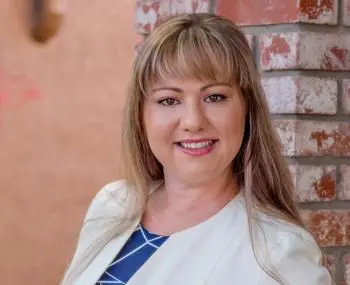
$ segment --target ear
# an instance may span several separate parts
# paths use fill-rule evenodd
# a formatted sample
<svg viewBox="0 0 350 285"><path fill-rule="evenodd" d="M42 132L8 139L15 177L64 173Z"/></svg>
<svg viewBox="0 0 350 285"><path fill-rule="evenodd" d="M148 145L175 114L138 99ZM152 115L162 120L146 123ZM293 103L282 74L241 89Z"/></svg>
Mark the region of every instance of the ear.
<svg viewBox="0 0 350 285"><path fill-rule="evenodd" d="M57 34L62 24L63 19L65 12L65 0L28 0L31 2L32 14L32 20L31 35L34 40L41 43L44 43L48 41Z"/></svg>

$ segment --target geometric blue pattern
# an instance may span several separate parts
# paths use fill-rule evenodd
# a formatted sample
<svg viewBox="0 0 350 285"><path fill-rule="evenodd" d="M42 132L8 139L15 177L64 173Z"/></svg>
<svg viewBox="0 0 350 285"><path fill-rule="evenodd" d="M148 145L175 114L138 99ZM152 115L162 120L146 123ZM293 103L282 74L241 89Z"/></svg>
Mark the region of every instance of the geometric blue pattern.
<svg viewBox="0 0 350 285"><path fill-rule="evenodd" d="M126 284L129 280L141 267L148 259L168 238L168 236L162 236L150 233L142 225L138 225L134 232L122 249L100 278L96 285L119 284Z"/></svg>

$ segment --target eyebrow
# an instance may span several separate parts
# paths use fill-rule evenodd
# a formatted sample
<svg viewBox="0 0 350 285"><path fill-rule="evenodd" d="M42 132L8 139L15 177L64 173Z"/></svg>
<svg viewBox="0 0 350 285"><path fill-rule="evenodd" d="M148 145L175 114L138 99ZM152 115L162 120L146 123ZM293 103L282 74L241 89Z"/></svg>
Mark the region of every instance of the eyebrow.
<svg viewBox="0 0 350 285"><path fill-rule="evenodd" d="M167 86L163 86L165 87L161 87L152 89L152 93L154 93L158 91L168 90L173 91L178 93L182 93L185 91L181 89L182 88ZM226 83L212 83L205 85L200 88L201 93L203 91L204 91L209 88L215 86L221 86L219 85L227 86L232 88L232 86Z"/></svg>

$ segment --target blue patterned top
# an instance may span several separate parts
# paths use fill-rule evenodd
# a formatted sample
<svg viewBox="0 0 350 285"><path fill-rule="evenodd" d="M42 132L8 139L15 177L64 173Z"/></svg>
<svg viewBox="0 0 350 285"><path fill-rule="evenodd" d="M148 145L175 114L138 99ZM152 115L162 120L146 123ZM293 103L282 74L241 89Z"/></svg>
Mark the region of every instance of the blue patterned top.
<svg viewBox="0 0 350 285"><path fill-rule="evenodd" d="M162 236L153 234L149 232L141 225L139 225L126 243L122 249L97 282L96 285L117 284L126 284L129 280L161 245L168 239L168 236Z"/></svg>

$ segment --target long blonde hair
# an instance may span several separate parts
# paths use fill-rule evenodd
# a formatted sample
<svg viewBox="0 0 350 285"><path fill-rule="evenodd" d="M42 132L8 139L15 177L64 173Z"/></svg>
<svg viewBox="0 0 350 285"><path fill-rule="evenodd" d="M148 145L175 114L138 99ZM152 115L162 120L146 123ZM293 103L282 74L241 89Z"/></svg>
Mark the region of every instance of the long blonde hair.
<svg viewBox="0 0 350 285"><path fill-rule="evenodd" d="M157 27L146 39L142 45L134 61L130 90L127 98L123 129L122 152L124 156L122 162L126 179L135 191L131 195L137 196L139 202L135 208L136 212L142 211L146 200L148 185L153 182L164 179L162 166L152 153L145 134L142 118L143 104L151 84L167 77L183 79L209 80L238 86L247 107L247 116L243 143L239 152L232 162L232 170L237 178L239 186L243 190L249 222L250 236L253 242L252 219L252 209L257 208L268 214L288 222L304 227L294 199L294 188L287 163L281 154L280 143L271 121L269 112L261 84L260 74L255 64L253 55L245 36L235 24L226 19L216 15L203 13L181 15L169 19ZM281 278L265 268L272 277L281 282Z"/></svg>

